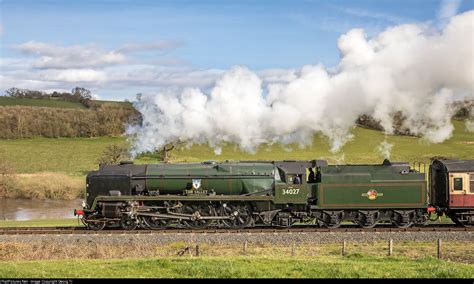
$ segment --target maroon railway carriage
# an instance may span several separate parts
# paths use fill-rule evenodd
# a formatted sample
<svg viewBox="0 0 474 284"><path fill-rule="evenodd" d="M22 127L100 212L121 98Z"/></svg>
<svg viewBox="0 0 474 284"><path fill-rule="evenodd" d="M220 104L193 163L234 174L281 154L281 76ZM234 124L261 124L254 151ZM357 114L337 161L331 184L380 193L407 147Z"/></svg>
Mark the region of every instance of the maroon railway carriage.
<svg viewBox="0 0 474 284"><path fill-rule="evenodd" d="M431 165L430 170L430 192L431 204L437 208L439 214L445 214L458 224L469 225L474 225L474 160L434 160Z"/></svg>

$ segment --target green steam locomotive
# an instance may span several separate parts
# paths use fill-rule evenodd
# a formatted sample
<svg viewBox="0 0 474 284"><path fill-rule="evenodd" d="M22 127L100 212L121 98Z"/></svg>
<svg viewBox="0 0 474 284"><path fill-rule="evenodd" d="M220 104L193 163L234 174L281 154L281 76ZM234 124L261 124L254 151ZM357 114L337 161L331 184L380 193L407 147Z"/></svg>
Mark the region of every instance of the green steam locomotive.
<svg viewBox="0 0 474 284"><path fill-rule="evenodd" d="M211 162L180 164L159 164L137 165L130 162L123 162L118 165L101 165L99 169L88 174L86 180L86 197L81 210L75 210L74 214L81 216L86 227L93 230L116 227L131 230L140 226L151 229L164 229L174 227L202 228L214 226L233 228L260 226L289 227L296 223L337 228L344 221L349 221L367 229L382 223L390 223L398 227L427 224L434 212L437 216L446 215L458 224L466 226L474 225L474 161L454 161L434 160L429 169L429 178L423 173L410 167L408 163L392 163L386 159L381 165L329 165L323 160L306 161L271 161Z"/></svg>

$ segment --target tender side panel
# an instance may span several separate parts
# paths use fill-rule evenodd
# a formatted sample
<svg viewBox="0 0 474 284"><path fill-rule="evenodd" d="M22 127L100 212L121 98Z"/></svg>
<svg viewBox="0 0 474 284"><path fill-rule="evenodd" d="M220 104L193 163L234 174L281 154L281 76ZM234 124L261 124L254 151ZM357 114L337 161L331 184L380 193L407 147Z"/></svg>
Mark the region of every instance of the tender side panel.
<svg viewBox="0 0 474 284"><path fill-rule="evenodd" d="M318 191L319 195L318 204L321 208L410 208L421 208L426 207L427 198L425 182L400 182L398 183L378 183L356 184L321 184Z"/></svg>

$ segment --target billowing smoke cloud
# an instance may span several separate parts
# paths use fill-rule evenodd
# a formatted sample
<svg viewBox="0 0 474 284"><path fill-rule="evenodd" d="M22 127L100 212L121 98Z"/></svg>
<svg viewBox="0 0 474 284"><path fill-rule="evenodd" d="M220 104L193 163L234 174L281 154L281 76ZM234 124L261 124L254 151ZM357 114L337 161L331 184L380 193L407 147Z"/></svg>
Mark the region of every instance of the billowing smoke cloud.
<svg viewBox="0 0 474 284"><path fill-rule="evenodd" d="M242 66L234 67L222 76L207 95L201 89L189 88L179 92L170 90L153 95L145 95L134 105L143 115L143 125L128 128L128 133L136 136L135 153L154 150L161 147L166 143L178 140L194 143L207 143L220 152L219 146L226 142L237 143L244 150L252 152L262 143L298 143L301 147L310 144L315 133L321 133L328 138L333 152L337 152L352 137L350 133L357 118L364 113L380 121L387 135L394 132L393 113L401 112L404 118L402 127L434 143L442 142L450 137L454 128L450 121L453 111L451 103L454 98L473 97L474 84L472 36L474 29L474 10L456 16L440 31L428 24L409 24L392 27L373 38L367 38L362 29L353 29L339 38L338 45L342 59L336 68L328 69L321 65L308 65L295 72L288 82L267 83L254 72Z"/></svg>

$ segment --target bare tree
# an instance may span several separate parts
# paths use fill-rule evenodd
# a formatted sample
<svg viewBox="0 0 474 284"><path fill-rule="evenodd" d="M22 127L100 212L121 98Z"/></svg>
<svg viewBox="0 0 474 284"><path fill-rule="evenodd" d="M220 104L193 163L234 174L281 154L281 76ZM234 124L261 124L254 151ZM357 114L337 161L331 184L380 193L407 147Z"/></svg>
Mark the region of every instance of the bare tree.
<svg viewBox="0 0 474 284"><path fill-rule="evenodd" d="M130 158L128 146L124 144L113 144L106 146L106 147L98 161L99 164L117 164L125 160L129 160Z"/></svg>
<svg viewBox="0 0 474 284"><path fill-rule="evenodd" d="M171 153L171 151L175 149L176 147L185 143L184 141L179 140L177 141L168 143L161 148L158 152L158 155L162 162L168 163L170 160L172 156Z"/></svg>

